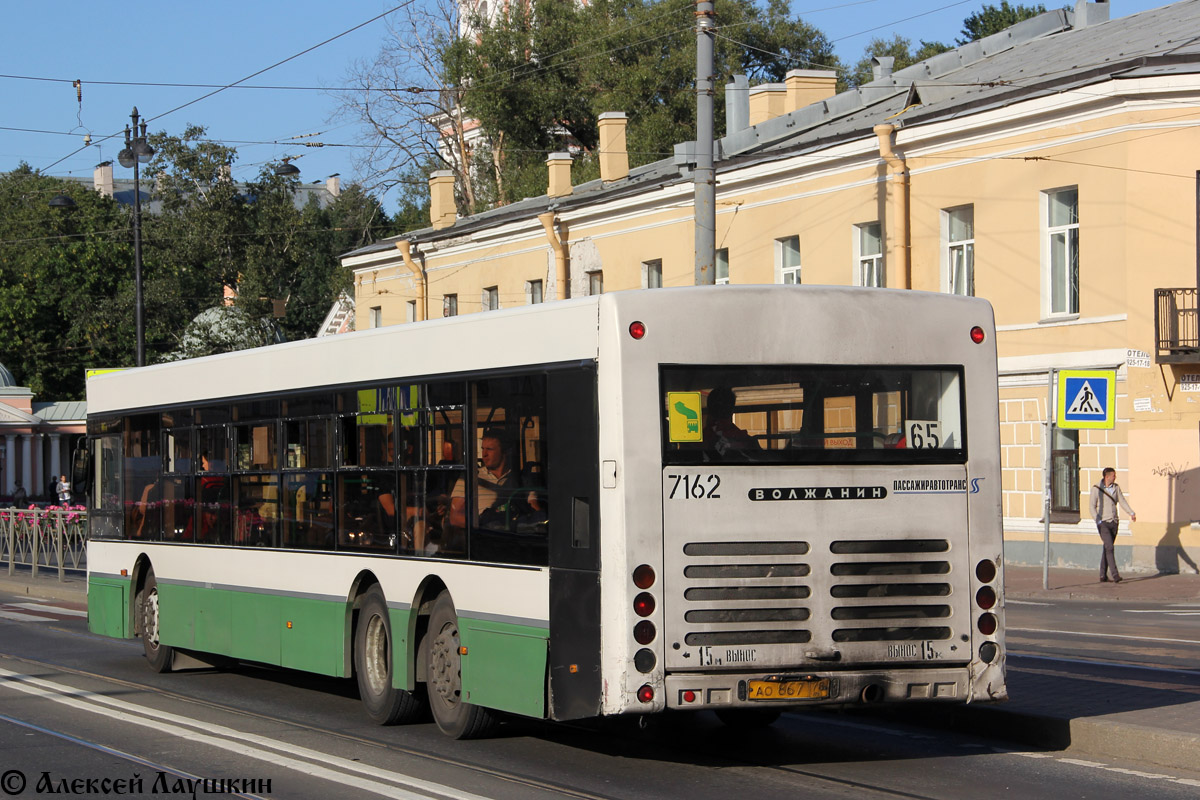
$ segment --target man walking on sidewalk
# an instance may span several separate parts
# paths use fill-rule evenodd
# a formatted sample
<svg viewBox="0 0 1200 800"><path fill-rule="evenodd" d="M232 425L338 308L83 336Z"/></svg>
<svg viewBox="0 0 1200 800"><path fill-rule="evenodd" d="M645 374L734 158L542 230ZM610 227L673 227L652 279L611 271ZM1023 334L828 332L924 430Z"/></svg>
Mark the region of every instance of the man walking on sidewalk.
<svg viewBox="0 0 1200 800"><path fill-rule="evenodd" d="M1119 485L1115 483L1115 470L1110 467L1105 467L1102 474L1102 481L1091 488L1090 510L1102 540L1103 548L1100 566L1100 582L1109 581L1108 573L1111 568L1113 582L1118 583L1122 580L1119 574L1115 557L1114 544L1119 525L1118 504L1130 515L1131 521L1136 521L1136 514L1126 501Z"/></svg>

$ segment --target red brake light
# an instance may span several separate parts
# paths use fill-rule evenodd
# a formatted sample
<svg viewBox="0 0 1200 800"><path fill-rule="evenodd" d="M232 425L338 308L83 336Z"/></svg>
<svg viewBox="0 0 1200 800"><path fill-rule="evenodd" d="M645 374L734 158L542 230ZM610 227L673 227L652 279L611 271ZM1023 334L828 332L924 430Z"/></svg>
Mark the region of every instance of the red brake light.
<svg viewBox="0 0 1200 800"><path fill-rule="evenodd" d="M977 565L976 572L977 578L983 583L990 583L995 579L997 572L995 562L986 559L980 561Z"/></svg>
<svg viewBox="0 0 1200 800"><path fill-rule="evenodd" d="M635 597L633 605L636 614L642 617L646 617L654 612L656 605L653 595L646 592L642 592Z"/></svg>
<svg viewBox="0 0 1200 800"><path fill-rule="evenodd" d="M989 586L984 586L977 591L976 600L978 606L983 609L990 609L996 604L996 595L994 590Z"/></svg>
<svg viewBox="0 0 1200 800"><path fill-rule="evenodd" d="M979 326L974 326L970 332L970 336L973 342L980 345L985 339L985 331Z"/></svg>
<svg viewBox="0 0 1200 800"><path fill-rule="evenodd" d="M654 689L649 685L643 685L637 692L637 696L638 700L644 703L651 703L654 699Z"/></svg>
<svg viewBox="0 0 1200 800"><path fill-rule="evenodd" d="M656 576L654 570L650 565L642 564L635 569L633 573L633 581L639 589L648 589L654 584Z"/></svg>
<svg viewBox="0 0 1200 800"><path fill-rule="evenodd" d="M635 625L634 630L634 637L637 642L642 645L646 645L652 642L656 635L656 630L653 623L648 620L642 620Z"/></svg>
<svg viewBox="0 0 1200 800"><path fill-rule="evenodd" d="M996 616L990 613L984 613L978 618L977 625L979 631L984 635L990 636L996 632L998 624Z"/></svg>
<svg viewBox="0 0 1200 800"><path fill-rule="evenodd" d="M629 332L632 338L639 340L645 336L646 330L645 324L639 321L635 321L629 325Z"/></svg>

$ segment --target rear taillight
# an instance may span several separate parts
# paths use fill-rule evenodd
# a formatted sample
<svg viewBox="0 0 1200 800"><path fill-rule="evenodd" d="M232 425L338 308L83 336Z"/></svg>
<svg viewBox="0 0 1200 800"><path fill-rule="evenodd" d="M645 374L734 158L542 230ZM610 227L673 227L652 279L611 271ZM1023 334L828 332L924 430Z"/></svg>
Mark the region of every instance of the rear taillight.
<svg viewBox="0 0 1200 800"><path fill-rule="evenodd" d="M635 613L639 616L646 617L654 612L656 605L654 597L647 592L642 592L635 597L633 605Z"/></svg>
<svg viewBox="0 0 1200 800"><path fill-rule="evenodd" d="M976 603L979 608L986 610L993 608L996 603L996 595L994 590L989 586L984 586L979 589L976 594Z"/></svg>

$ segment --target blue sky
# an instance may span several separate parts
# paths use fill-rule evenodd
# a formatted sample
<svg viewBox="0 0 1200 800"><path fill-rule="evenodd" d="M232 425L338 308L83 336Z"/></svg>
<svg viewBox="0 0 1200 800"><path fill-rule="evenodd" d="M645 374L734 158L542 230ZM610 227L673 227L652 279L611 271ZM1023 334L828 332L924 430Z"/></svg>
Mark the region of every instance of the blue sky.
<svg viewBox="0 0 1200 800"><path fill-rule="evenodd" d="M213 0L202 4L130 0L120 3L67 1L58 3L30 2L6 4L6 42L0 50L0 75L83 81L81 105L71 83L0 77L0 171L13 170L22 160L53 175L91 175L95 163L116 158L124 137L102 138L122 131L133 105L150 121L150 130L180 134L188 123L206 126L211 138L264 144L239 144L235 178L252 179L263 163L297 154L303 182L322 181L339 172L344 182L354 181L353 151L346 147L306 148L286 141L298 135L329 144L354 143L357 130L353 123L335 117L339 103L329 90L227 89L177 111L170 111L213 90L192 87L110 86L98 82L229 84L365 22L399 4L399 0L380 2L294 0L284 3ZM843 63L855 63L871 38L900 35L954 43L963 19L984 4L981 0L793 0L792 9L830 36ZM387 31L385 20L378 20L250 80L250 84L331 89L342 84L353 62L374 55ZM1111 0L1113 17L1164 5L1164 0ZM90 131L94 143L72 156ZM118 178L130 172L116 167ZM35 134L8 128L33 129Z"/></svg>

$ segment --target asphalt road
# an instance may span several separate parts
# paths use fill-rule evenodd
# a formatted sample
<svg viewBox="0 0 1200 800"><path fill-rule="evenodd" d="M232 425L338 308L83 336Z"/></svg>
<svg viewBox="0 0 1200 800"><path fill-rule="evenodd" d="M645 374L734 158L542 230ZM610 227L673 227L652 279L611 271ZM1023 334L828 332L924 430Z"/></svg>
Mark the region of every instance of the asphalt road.
<svg viewBox="0 0 1200 800"><path fill-rule="evenodd" d="M383 729L370 723L360 709L352 682L253 666L158 675L144 665L139 644L90 636L75 605L38 603L0 594L0 796L36 797L38 785L61 794L122 794L126 796L189 796L195 779L236 780L234 795L291 798L365 797L436 798L723 798L952 798L1009 796L1027 798L1200 797L1200 776L1130 763L1101 762L1062 753L1021 750L1001 741L921 728L896 719L823 712L787 715L770 730L748 734L723 728L711 715L658 718L644 731L629 719L570 726L514 719L492 740L456 743L440 735L431 723ZM1103 634L1115 624L1104 609L1062 619L1036 607L1010 607L1009 625L1022 628L1052 625ZM1153 632L1142 639L1182 638L1188 617L1146 621L1137 616L1129 629ZM1051 633L1058 641L1041 644L1060 667L1091 658L1091 645L1070 650L1071 638ZM1122 647L1163 664L1186 653L1156 653L1168 643L1138 641Z"/></svg>

